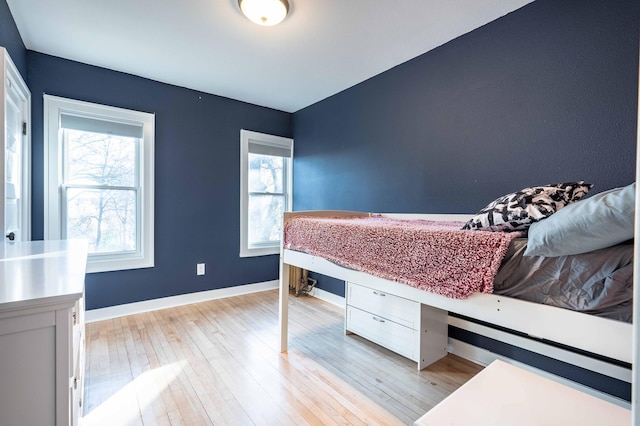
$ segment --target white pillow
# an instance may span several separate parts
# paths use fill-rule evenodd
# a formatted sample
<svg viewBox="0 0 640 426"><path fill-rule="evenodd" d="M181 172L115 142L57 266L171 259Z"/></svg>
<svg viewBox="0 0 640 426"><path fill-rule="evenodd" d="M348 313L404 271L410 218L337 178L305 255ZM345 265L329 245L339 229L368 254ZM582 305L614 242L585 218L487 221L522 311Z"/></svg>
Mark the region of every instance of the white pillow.
<svg viewBox="0 0 640 426"><path fill-rule="evenodd" d="M554 257L584 253L612 246L634 238L635 196L635 182L625 187L614 189L597 194L590 198L578 201L565 207L549 217L530 226L528 236L528 242L525 256L537 256Z"/></svg>

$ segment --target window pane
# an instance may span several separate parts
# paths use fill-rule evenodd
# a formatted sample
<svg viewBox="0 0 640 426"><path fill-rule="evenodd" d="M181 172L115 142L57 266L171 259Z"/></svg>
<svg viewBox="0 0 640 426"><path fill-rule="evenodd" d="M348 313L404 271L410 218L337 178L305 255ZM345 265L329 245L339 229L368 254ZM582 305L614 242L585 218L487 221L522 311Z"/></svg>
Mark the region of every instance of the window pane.
<svg viewBox="0 0 640 426"><path fill-rule="evenodd" d="M280 195L251 195L249 198L249 208L248 215L249 219L248 228L248 244L252 245L271 242L276 243L280 241L282 229L282 221L284 209L284 196Z"/></svg>
<svg viewBox="0 0 640 426"><path fill-rule="evenodd" d="M5 229L8 231L15 231L20 229L20 221L19 200L15 199L5 199Z"/></svg>
<svg viewBox="0 0 640 426"><path fill-rule="evenodd" d="M72 184L123 186L136 186L136 175L135 170L138 139L118 136L65 129L64 133L65 145L65 167L67 175L65 182Z"/></svg>
<svg viewBox="0 0 640 426"><path fill-rule="evenodd" d="M283 193L283 186L284 177L283 173L284 163L284 158L272 156L255 154L249 154L249 192L258 192Z"/></svg>
<svg viewBox="0 0 640 426"><path fill-rule="evenodd" d="M109 190L68 188L67 193L67 233L66 238L85 238L89 240L89 253L103 253L136 250L137 237L136 232L136 190Z"/></svg>

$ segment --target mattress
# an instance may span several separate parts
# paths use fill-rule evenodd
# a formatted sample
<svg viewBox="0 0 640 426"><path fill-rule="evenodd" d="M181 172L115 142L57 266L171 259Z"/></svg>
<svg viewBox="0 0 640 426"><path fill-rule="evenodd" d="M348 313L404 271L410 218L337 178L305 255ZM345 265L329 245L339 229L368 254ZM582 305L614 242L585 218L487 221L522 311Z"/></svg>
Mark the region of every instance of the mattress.
<svg viewBox="0 0 640 426"><path fill-rule="evenodd" d="M512 241L494 281L494 293L528 301L550 305L590 314L627 322L632 322L633 272L633 253L634 249L632 241L611 247L583 254L555 257L523 256L527 243L527 238L519 238Z"/></svg>

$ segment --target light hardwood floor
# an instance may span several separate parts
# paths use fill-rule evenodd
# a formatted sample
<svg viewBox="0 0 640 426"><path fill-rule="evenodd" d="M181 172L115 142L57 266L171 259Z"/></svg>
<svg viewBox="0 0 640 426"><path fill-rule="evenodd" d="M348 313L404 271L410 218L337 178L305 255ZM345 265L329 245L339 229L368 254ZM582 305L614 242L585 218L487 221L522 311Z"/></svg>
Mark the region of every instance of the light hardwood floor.
<svg viewBox="0 0 640 426"><path fill-rule="evenodd" d="M290 297L290 349L285 355L278 352L278 291L268 291L86 324L86 364L83 426L102 425L299 425L310 424L395 425L410 424L481 370L479 366L451 354L423 371L417 371L415 363L354 335L344 336L343 310L312 297Z"/></svg>

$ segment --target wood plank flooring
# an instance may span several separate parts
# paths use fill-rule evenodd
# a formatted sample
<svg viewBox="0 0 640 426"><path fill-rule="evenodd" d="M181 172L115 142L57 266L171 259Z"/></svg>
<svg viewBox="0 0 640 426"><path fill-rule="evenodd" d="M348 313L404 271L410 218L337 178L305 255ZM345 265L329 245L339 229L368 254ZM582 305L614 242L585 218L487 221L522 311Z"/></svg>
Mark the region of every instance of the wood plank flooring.
<svg viewBox="0 0 640 426"><path fill-rule="evenodd" d="M83 426L104 425L320 425L395 425L410 424L481 370L479 366L450 354L424 371L418 371L415 363L354 335L344 336L343 310L312 297L290 297L290 340L288 354L278 353L278 291L268 291L91 323L86 325L86 355L84 413Z"/></svg>

